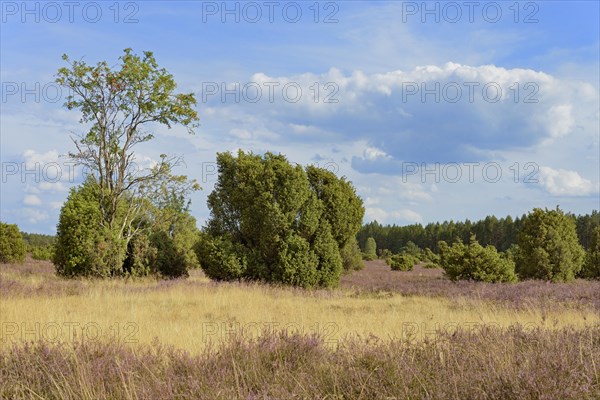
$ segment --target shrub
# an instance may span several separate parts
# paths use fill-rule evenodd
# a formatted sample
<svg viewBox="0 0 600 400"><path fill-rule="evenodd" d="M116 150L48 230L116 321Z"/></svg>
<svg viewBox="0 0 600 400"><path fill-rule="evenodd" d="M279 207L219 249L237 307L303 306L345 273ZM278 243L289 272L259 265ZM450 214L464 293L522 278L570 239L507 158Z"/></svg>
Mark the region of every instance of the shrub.
<svg viewBox="0 0 600 400"><path fill-rule="evenodd" d="M518 235L518 243L519 249L517 259L517 271L522 278L535 278L557 282L573 280L580 271L583 265L584 251L578 241L575 223L572 218L566 215L557 206L556 210L534 209L525 219Z"/></svg>
<svg viewBox="0 0 600 400"><path fill-rule="evenodd" d="M0 263L22 263L25 259L26 252L21 232L19 230L17 224L9 224L0 222Z"/></svg>
<svg viewBox="0 0 600 400"><path fill-rule="evenodd" d="M385 260L389 258L394 254L388 249L382 249L379 253L379 258L380 258Z"/></svg>
<svg viewBox="0 0 600 400"><path fill-rule="evenodd" d="M585 257L584 265L580 274L581 277L589 279L600 279L600 226L596 226L592 232L591 236L588 250Z"/></svg>
<svg viewBox="0 0 600 400"><path fill-rule="evenodd" d="M417 245L411 241L408 241L406 245L401 249L401 253L407 254L412 256L418 261L416 262L420 261L421 256L422 252L418 245Z"/></svg>
<svg viewBox="0 0 600 400"><path fill-rule="evenodd" d="M430 248L426 248L421 251L421 253L420 260L430 264L439 264L440 260L440 259L439 255L435 254Z"/></svg>
<svg viewBox="0 0 600 400"><path fill-rule="evenodd" d="M71 190L69 195L61 210L57 230L57 240L53 260L58 275L68 277L83 276L108 277L121 273L126 251L127 244L113 232L102 224L102 217L97 187L92 179L88 179L84 184Z"/></svg>
<svg viewBox="0 0 600 400"><path fill-rule="evenodd" d="M33 259L37 260L52 261L54 254L54 246L51 245L47 246L32 246L28 249Z"/></svg>
<svg viewBox="0 0 600 400"><path fill-rule="evenodd" d="M356 238L352 238L340 251L342 259L344 271L351 271L362 270L365 266L360 249L358 242Z"/></svg>
<svg viewBox="0 0 600 400"><path fill-rule="evenodd" d="M270 153L260 156L239 151L237 157L227 153L220 153L217 157L219 172L218 181L208 200L211 217L203 234L195 247L196 254L205 273L211 278L222 280L244 279L287 284L304 287L333 287L338 285L343 268L354 268L358 266L354 239L361 223L364 212L361 201L350 183L328 171L313 167L304 168L291 165L284 156Z"/></svg>
<svg viewBox="0 0 600 400"><path fill-rule="evenodd" d="M401 253L402 254L397 254L390 257L390 258L386 259L386 263L390 266L392 270L397 271L411 271L415 265L418 261L415 257L409 254Z"/></svg>
<svg viewBox="0 0 600 400"><path fill-rule="evenodd" d="M366 242L364 251L363 255L363 259L369 261L371 261L377 259L377 249L375 240L373 237L369 237Z"/></svg>
<svg viewBox="0 0 600 400"><path fill-rule="evenodd" d="M471 236L470 243L466 245L459 241L455 242L452 246L448 246L444 241L439 242L438 246L440 250L440 263L446 274L452 281L461 280L471 280L487 282L513 282L517 280L515 273L515 266L514 262L503 255L497 252L496 248L490 245L483 247L477 242L474 236Z"/></svg>

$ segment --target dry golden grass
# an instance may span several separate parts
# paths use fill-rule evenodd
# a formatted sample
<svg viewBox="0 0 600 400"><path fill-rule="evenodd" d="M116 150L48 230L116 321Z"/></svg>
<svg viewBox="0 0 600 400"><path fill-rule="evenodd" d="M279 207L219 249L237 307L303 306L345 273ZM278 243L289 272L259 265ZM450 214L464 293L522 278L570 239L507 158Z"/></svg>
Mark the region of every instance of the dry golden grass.
<svg viewBox="0 0 600 400"><path fill-rule="evenodd" d="M158 282L150 279L134 281L63 281L50 274L38 274L35 269L23 275L10 268L0 273L5 282L11 279L33 291L27 296L4 296L0 301L1 347L14 342L40 339L48 341L71 341L73 335L82 340L95 341L97 337L128 342L150 343L155 339L194 352L203 350L209 342L227 341L233 333L254 336L263 330L282 330L319 333L332 343L347 335L390 337L405 337L411 333L417 339L433 335L435 329L473 328L484 324L505 327L518 323L527 327L539 326L552 329L568 326L579 328L600 323L600 318L593 309L556 306L550 310L532 307L517 309L481 300L462 298L455 299L412 296L406 297L396 293L376 292L357 295L351 290L308 291L255 284L213 284L197 272L187 281ZM39 290L45 281L64 286L58 291Z"/></svg>

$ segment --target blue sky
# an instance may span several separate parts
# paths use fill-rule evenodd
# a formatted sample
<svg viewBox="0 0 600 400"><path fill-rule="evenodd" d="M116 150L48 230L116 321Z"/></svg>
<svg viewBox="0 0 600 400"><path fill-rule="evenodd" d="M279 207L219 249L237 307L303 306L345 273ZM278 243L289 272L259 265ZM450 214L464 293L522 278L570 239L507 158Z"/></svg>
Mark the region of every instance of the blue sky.
<svg viewBox="0 0 600 400"><path fill-rule="evenodd" d="M201 126L193 137L180 128L156 128L156 141L138 146L138 162L149 163L162 153L184 156L186 164L177 171L199 180L204 189L192 196L192 211L201 226L209 215L205 200L215 182L214 165L216 152L242 150L280 152L296 163L321 165L349 178L366 204L366 221L402 224L483 218L487 215L520 215L536 207L560 207L578 214L600 208L599 65L600 52L599 3L595 1L487 2L387 2L383 1L295 2L148 1L144 2L2 2L0 75L2 83L0 156L2 160L1 219L31 232L54 233L61 204L82 175L63 155L73 148L68 135L81 131L77 112L64 109L53 81L63 54L92 63L105 60L114 65L124 48L153 51L159 63L174 75L180 91L197 93Z"/></svg>

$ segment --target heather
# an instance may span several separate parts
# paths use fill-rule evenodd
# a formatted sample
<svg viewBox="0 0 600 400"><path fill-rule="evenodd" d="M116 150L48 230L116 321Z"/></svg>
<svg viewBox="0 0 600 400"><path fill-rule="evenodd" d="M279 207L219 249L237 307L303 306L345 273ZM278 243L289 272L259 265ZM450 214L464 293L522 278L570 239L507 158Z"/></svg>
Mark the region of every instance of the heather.
<svg viewBox="0 0 600 400"><path fill-rule="evenodd" d="M43 342L29 343L4 349L0 357L0 398L49 399L163 399L172 398L225 399L554 399L596 399L600 397L600 325L581 330L565 329L554 331L540 329L528 330L516 325L506 329L487 328L471 331L462 330L454 333L439 332L423 341L413 341L409 339L381 340L375 337L351 337L338 341L333 348L324 344L324 339L316 335L306 335L275 332L265 333L257 339L234 337L220 349L210 348L197 355L156 342L132 348L116 342L81 343L49 345Z"/></svg>

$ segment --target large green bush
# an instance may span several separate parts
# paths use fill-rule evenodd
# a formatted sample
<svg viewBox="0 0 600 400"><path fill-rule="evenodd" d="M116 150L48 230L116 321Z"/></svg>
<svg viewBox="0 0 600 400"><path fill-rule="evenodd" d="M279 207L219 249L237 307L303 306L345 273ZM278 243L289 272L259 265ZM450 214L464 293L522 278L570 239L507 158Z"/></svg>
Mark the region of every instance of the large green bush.
<svg viewBox="0 0 600 400"><path fill-rule="evenodd" d="M305 169L291 165L284 156L268 153L262 156L240 151L236 157L229 153L220 153L217 157L219 175L215 190L209 195L208 204L211 214L205 231L195 248L201 267L210 278L221 280L245 279L287 284L304 287L333 287L338 285L341 273L346 264L348 269L357 265L352 241L360 227L364 210L350 183L328 171L312 167Z"/></svg>
<svg viewBox="0 0 600 400"><path fill-rule="evenodd" d="M531 278L542 279L556 282L573 280L583 267L584 251L578 240L575 222L570 216L566 215L558 208L554 210L544 210L537 208L528 214L518 235L517 270L521 278Z"/></svg>
<svg viewBox="0 0 600 400"><path fill-rule="evenodd" d="M471 280L487 282L513 282L517 280L515 273L515 265L513 261L502 254L498 253L495 247L490 245L483 247L478 243L474 236L471 236L470 243L467 245L459 241L450 246L442 240L438 245L440 252L440 263L446 274L452 280Z"/></svg>
<svg viewBox="0 0 600 400"><path fill-rule="evenodd" d="M98 188L93 179L89 179L81 185L71 189L70 193L60 212L59 221L57 228L57 239L53 260L58 274L67 277L83 276L100 277L114 276L122 271L122 267L126 252L126 243L118 238L110 229L102 224L102 218Z"/></svg>
<svg viewBox="0 0 600 400"><path fill-rule="evenodd" d="M116 219L115 227L106 226L102 218L101 202L98 187L92 177L85 182L72 190L60 213L56 242L53 260L59 275L69 277L81 276L100 277L108 277L126 274L133 276L141 276L155 274L170 278L188 275L189 269L200 266L193 248L197 238L197 230L195 220L183 206L182 199L175 200L160 209L150 204L141 204L147 210L143 219L132 221L139 229L128 241L119 232L125 219ZM127 212L124 202L118 211L117 217Z"/></svg>
<svg viewBox="0 0 600 400"><path fill-rule="evenodd" d="M9 224L0 222L0 263L22 263L25 259L26 252L25 249L25 245L21 233L16 224Z"/></svg>
<svg viewBox="0 0 600 400"><path fill-rule="evenodd" d="M589 279L600 279L600 226L598 226L593 229L589 243L589 248L586 254L585 258L584 265L580 274L581 277Z"/></svg>

